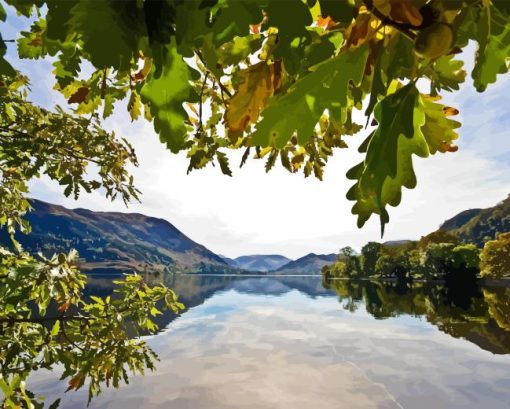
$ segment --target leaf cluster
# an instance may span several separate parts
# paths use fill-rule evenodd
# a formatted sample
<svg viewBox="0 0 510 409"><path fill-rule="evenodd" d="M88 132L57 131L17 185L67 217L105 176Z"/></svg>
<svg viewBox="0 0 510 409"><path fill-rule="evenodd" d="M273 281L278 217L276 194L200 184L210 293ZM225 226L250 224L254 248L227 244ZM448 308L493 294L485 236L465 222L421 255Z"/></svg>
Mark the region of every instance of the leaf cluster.
<svg viewBox="0 0 510 409"><path fill-rule="evenodd" d="M458 112L437 102L441 93L457 91L468 75L456 55L472 40L478 44L472 76L475 88L481 92L496 81L498 75L507 72L510 49L510 10L504 0L443 1L439 0L290 0L283 2L267 0L222 0L106 1L93 5L87 0L63 3L59 0L8 0L18 13L29 16L45 7L28 31L19 33L18 54L23 58L54 57L55 88L64 95L78 115L94 113L97 119L109 117L123 103L134 121L142 117L152 122L161 140L173 152L186 151L190 160L189 171L217 163L224 174L232 174L225 149L251 149L267 154L266 170L271 169L278 155L284 167L293 173L303 166L305 177L313 173L321 179L326 161L336 147L344 147L346 143L342 138L362 129L360 125L351 123L353 112L363 110L368 123L377 127L360 147L366 158L347 174L356 183L346 196L354 202L353 211L360 227L374 214L379 215L383 229L389 218L387 207L400 204L402 187L415 188L416 179L412 166L412 157L455 151L456 129L460 124L446 117ZM335 124L334 143L325 139L321 123L323 117ZM429 96L414 85L422 78L430 84ZM91 75L82 75L85 62L93 67ZM11 65L1 57L2 70L7 72ZM444 41L434 41L442 32Z"/></svg>
<svg viewBox="0 0 510 409"><path fill-rule="evenodd" d="M2 248L0 252L0 346L0 386L4 395L3 407L44 407L44 403L24 388L25 380L31 372L41 369L52 369L59 365L63 366L62 379L68 379L68 390L76 390L87 384L90 399L101 392L101 385L118 387L121 381L129 383L129 372L143 373L146 368L153 370L157 355L138 336L142 333L154 333L159 329L151 319L167 308L178 314L183 308L174 292L162 285L148 286L139 275L127 275L124 280L115 280L116 288L113 295L103 298L93 296L86 300L82 295L87 278L76 269L77 253L59 254L48 259L39 254L36 258L26 253L14 254Z"/></svg>

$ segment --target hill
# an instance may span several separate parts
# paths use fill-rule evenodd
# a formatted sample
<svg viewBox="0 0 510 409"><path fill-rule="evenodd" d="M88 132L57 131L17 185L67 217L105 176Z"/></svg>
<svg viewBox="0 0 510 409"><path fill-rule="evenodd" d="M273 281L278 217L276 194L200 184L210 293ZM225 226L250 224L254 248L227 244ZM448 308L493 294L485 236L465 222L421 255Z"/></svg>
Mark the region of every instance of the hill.
<svg viewBox="0 0 510 409"><path fill-rule="evenodd" d="M275 273L304 274L320 274L323 266L336 262L336 254L320 254L310 253L305 256L293 261L291 261L278 269L274 271Z"/></svg>
<svg viewBox="0 0 510 409"><path fill-rule="evenodd" d="M168 221L135 213L103 212L95 212L84 209L70 209L36 200L31 200L33 211L29 212L26 217L32 226L32 231L29 235L17 234L16 237L27 250L34 253L39 251L47 255L68 250L73 247L78 250L81 260L81 268L86 271L102 272L107 270L132 271L200 272L224 272L229 269L227 263L219 256L187 237ZM7 234L3 229L0 233L0 244L9 245Z"/></svg>
<svg viewBox="0 0 510 409"><path fill-rule="evenodd" d="M245 256L241 256L234 259L229 259L225 257L223 259L232 267L254 272L268 272L278 269L292 260L282 255L247 255Z"/></svg>
<svg viewBox="0 0 510 409"><path fill-rule="evenodd" d="M510 231L510 194L506 199L494 206L486 209L471 209L462 212L444 222L440 227L440 229L453 233L466 242L470 242L482 247L487 240L494 239L497 233Z"/></svg>

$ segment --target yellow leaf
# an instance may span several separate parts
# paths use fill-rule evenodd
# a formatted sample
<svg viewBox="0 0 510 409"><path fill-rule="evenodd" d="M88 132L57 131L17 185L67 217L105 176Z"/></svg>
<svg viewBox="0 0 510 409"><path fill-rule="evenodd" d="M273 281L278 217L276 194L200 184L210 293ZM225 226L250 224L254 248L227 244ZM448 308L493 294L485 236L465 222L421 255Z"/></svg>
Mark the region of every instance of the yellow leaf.
<svg viewBox="0 0 510 409"><path fill-rule="evenodd" d="M280 86L281 74L281 62L276 62L270 65L263 61L249 67L238 74L240 82L233 97L229 100L224 119L229 132L237 132L244 131L251 124L256 123L259 117L261 110L266 106L269 99Z"/></svg>
<svg viewBox="0 0 510 409"><path fill-rule="evenodd" d="M141 99L139 94L134 90L132 90L130 98L128 104L127 108L133 122L134 121L141 115Z"/></svg>

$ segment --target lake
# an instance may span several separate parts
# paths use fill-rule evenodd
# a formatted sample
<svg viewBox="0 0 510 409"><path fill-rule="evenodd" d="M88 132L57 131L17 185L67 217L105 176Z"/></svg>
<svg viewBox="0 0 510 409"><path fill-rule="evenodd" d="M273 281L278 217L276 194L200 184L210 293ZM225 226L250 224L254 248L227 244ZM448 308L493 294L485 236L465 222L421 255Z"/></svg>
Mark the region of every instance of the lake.
<svg viewBox="0 0 510 409"><path fill-rule="evenodd" d="M246 408L322 409L417 408L508 408L510 404L510 289L503 287L483 287L453 288L438 284L407 284L361 282L334 280L323 283L320 276L171 276L164 281L178 293L188 309L178 317L170 315L160 316L161 333L146 339L161 358L156 371L131 378L129 385L122 385L120 389L107 389L91 403L90 408L130 409L139 408L203 409ZM49 398L63 396L61 408L85 408L87 399L86 390L63 394L68 384L58 381L59 373L40 372L31 376L28 382L30 389ZM91 279L90 292L104 295L111 291L109 278Z"/></svg>

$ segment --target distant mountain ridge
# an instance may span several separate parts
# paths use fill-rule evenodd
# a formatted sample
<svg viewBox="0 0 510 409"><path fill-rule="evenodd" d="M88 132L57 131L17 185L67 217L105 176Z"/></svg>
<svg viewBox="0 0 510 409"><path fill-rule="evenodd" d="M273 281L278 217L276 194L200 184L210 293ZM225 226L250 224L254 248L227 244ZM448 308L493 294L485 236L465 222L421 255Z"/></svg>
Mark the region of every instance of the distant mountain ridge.
<svg viewBox="0 0 510 409"><path fill-rule="evenodd" d="M168 221L136 213L96 212L84 209L69 209L37 200L31 200L33 211L29 212L26 217L31 225L32 231L28 236L19 233L15 236L27 250L34 253L40 251L46 254L67 251L71 248L77 249L82 260L81 267L85 270L103 271L112 269L122 271L138 271L151 270L173 272L212 272L228 270L228 265L221 257L187 237ZM9 240L5 230L0 230L0 244L9 245Z"/></svg>
<svg viewBox="0 0 510 409"><path fill-rule="evenodd" d="M293 260L281 255L273 254L271 255L251 255L241 256L234 259L229 258L222 256L223 260L227 262L232 267L254 272L267 272L279 269L279 268Z"/></svg>
<svg viewBox="0 0 510 409"><path fill-rule="evenodd" d="M482 247L485 241L494 239L497 233L506 232L510 231L510 194L506 199L492 207L484 209L470 209L462 212L444 222L440 227L440 229L453 233L466 242L470 242Z"/></svg>
<svg viewBox="0 0 510 409"><path fill-rule="evenodd" d="M321 254L309 253L309 254L288 263L284 265L278 269L273 272L278 273L305 274L320 274L323 266L330 264L336 261L336 254Z"/></svg>

